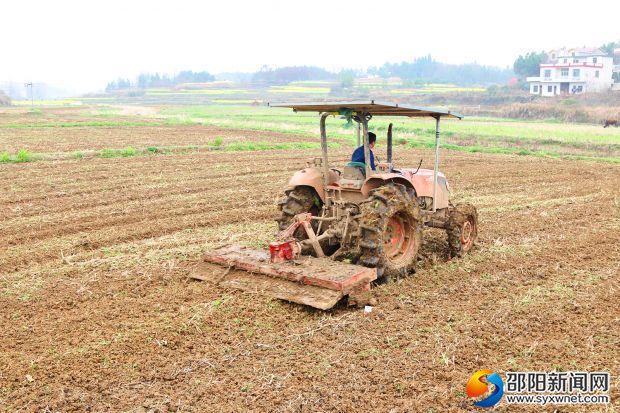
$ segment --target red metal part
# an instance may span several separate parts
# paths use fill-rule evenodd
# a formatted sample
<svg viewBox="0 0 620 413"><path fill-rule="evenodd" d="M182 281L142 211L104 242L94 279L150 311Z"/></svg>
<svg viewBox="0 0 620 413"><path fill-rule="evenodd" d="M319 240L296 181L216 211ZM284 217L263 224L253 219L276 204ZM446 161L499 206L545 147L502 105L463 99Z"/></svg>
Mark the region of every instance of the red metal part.
<svg viewBox="0 0 620 413"><path fill-rule="evenodd" d="M472 220L467 220L463 225L461 232L461 236L460 239L463 251L467 252L472 248L474 240L475 228L475 222Z"/></svg>
<svg viewBox="0 0 620 413"><path fill-rule="evenodd" d="M220 285L253 292L263 292L273 297L308 305L322 309L332 308L341 298L352 293L357 297L353 302L359 302L360 294L369 290L371 282L377 279L377 269L336 261L325 257L311 225L312 214L299 214L288 228L279 234L278 240L269 244L269 252L251 249L243 246L231 245L204 254L204 262L229 267L223 274L206 270L195 278L216 283ZM301 244L294 239L294 233L300 225L306 231L309 241L315 250L317 257L301 256ZM245 271L231 271L232 269Z"/></svg>
<svg viewBox="0 0 620 413"><path fill-rule="evenodd" d="M286 261L278 263L271 263L269 255L265 252L235 245L231 245L205 254L203 260L216 264L233 267L250 272L259 273L300 283L348 293L353 288L373 281L377 278L376 269L334 261L328 258L303 257L303 262Z"/></svg>
<svg viewBox="0 0 620 413"><path fill-rule="evenodd" d="M400 218L396 216L390 218L387 228L387 234L388 236L384 247L389 257L393 257L397 255L407 248L403 248L403 246L408 240L405 234L404 224Z"/></svg>
<svg viewBox="0 0 620 413"><path fill-rule="evenodd" d="M271 263L279 263L292 260L294 257L294 247L293 245L294 241L286 241L282 242L273 242L269 244L270 258Z"/></svg>
<svg viewBox="0 0 620 413"><path fill-rule="evenodd" d="M315 252L317 257L323 257L324 253L318 241L315 233L311 225L313 217L311 213L304 213L294 216L294 222L289 227L281 232L280 233L277 238L277 242L287 242L291 241L292 257L291 259L296 259L294 258L301 253L301 245L295 241L295 233L299 227L303 227L304 230ZM273 261L277 263L281 261Z"/></svg>
<svg viewBox="0 0 620 413"><path fill-rule="evenodd" d="M294 235L300 225L305 227L303 228L307 228L309 224L312 219L312 214L308 213L303 213L295 216L292 224L287 228L278 234L277 241L287 241L294 238Z"/></svg>

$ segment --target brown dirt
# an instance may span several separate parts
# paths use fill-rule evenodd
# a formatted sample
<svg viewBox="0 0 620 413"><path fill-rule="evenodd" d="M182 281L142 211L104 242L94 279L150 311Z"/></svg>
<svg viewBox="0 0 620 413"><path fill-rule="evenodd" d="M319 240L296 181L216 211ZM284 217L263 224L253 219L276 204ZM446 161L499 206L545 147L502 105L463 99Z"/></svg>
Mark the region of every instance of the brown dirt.
<svg viewBox="0 0 620 413"><path fill-rule="evenodd" d="M233 142L264 141L271 141L275 138L280 142L316 142L315 138L257 131L231 130L209 126L195 125L173 126L154 126L116 126L94 127L84 126L64 128L61 137L58 133L58 128L0 128L0 144L3 150L14 153L21 149L25 149L37 153L62 153L66 152L99 150L107 148L116 149L132 146L139 149L154 147L159 148L166 147L211 146L216 138L222 138L223 145Z"/></svg>
<svg viewBox="0 0 620 413"><path fill-rule="evenodd" d="M121 113L113 116L105 115L97 115L95 108L45 108L40 115L27 114L29 108L0 108L0 122L4 127L0 127L0 151L14 153L21 149L26 149L34 153L53 154L70 154L77 151L85 152L125 148L129 146L139 149L151 147L163 148L199 146L213 145L216 138L221 138L224 145L233 142L264 141L293 142L316 142L315 137L301 136L263 131L251 131L230 129L201 125L167 125L165 117L154 115L155 107L112 107ZM88 126L94 123L120 124L123 126ZM13 125L29 125L32 127L7 127ZM56 125L59 127L43 127L41 125ZM64 127L63 124L84 125ZM134 124L138 126L122 125L122 123Z"/></svg>
<svg viewBox="0 0 620 413"><path fill-rule="evenodd" d="M445 233L427 231L423 251L427 258L414 276L373 290L378 304L371 313L342 307L326 313L252 294L217 288L187 278L203 250L231 241L263 246L275 232L276 203L289 176L317 151L276 151L248 153L201 153L115 159L64 160L0 165L0 219L0 411L360 411L479 411L467 403L464 386L471 373L485 367L501 373L511 370L608 370L613 376L612 402L617 410L620 337L618 275L620 271L620 168L614 165L443 151L442 164L458 202L472 202L479 210L479 243L470 255L449 262ZM396 153L397 165L415 165L422 155L430 164L431 153L410 149ZM344 163L348 150L334 151L334 161ZM59 139L70 143L72 131L57 131ZM257 138L257 132L230 131ZM183 135L183 126L170 133Z"/></svg>

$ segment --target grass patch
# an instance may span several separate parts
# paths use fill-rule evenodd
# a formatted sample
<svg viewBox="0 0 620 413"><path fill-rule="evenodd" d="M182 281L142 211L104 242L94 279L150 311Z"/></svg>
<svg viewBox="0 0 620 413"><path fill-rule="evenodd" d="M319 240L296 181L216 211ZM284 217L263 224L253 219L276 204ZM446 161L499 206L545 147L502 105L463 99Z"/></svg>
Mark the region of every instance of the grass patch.
<svg viewBox="0 0 620 413"><path fill-rule="evenodd" d="M240 389L241 392L250 392L255 386L255 384L250 382L242 385Z"/></svg>
<svg viewBox="0 0 620 413"><path fill-rule="evenodd" d="M367 358L380 356L383 352L379 349L375 348L369 348L369 349L361 351L356 354L357 357L361 359L367 359Z"/></svg>
<svg viewBox="0 0 620 413"><path fill-rule="evenodd" d="M292 86L272 86L268 89L267 93L280 93L303 94L321 94L326 95L330 93L331 89L328 87L314 87L296 86Z"/></svg>
<svg viewBox="0 0 620 413"><path fill-rule="evenodd" d="M169 126L190 125L194 125L199 124L188 117L171 117L166 120L166 125Z"/></svg>
<svg viewBox="0 0 620 413"><path fill-rule="evenodd" d="M135 148L131 147L128 147L120 150L120 155L123 157L127 157L134 156L137 154L137 150Z"/></svg>
<svg viewBox="0 0 620 413"><path fill-rule="evenodd" d="M35 116L42 116L44 114L42 110L38 109L30 109L27 113L28 115Z"/></svg>
<svg viewBox="0 0 620 413"><path fill-rule="evenodd" d="M223 145L223 138L221 137L217 137L211 142L211 146L220 147Z"/></svg>
<svg viewBox="0 0 620 413"><path fill-rule="evenodd" d="M320 144L312 142L234 142L227 145L226 145L221 138L215 140L208 145L193 145L158 147L153 146L144 148L137 148L129 146L124 148L105 148L99 151L90 150L85 152L80 151L68 152L60 154L56 153L48 154L43 153L35 154L23 148L14 155L7 151L0 152L0 163L21 163L35 161L46 160L71 159L80 160L93 157L106 158L126 158L138 156L187 154L196 152L213 150L215 148L231 152L250 151L281 150L297 150L320 149ZM341 146L335 142L328 145L331 148L338 148Z"/></svg>
<svg viewBox="0 0 620 413"><path fill-rule="evenodd" d="M195 89L189 90L185 89L181 90L165 89L148 89L144 92L146 96L176 96L199 95L204 95L208 96L217 95L235 95L239 94L242 95L250 93L250 91L243 89L201 89L199 90Z"/></svg>
<svg viewBox="0 0 620 413"><path fill-rule="evenodd" d="M26 149L21 149L14 155L12 155L7 151L0 153L0 163L24 163L33 161L34 157L32 153Z"/></svg>
<svg viewBox="0 0 620 413"><path fill-rule="evenodd" d="M105 158L110 158L115 157L116 152L115 150L106 148L107 149L102 149L100 153L100 157Z"/></svg>
<svg viewBox="0 0 620 413"><path fill-rule="evenodd" d="M120 111L118 109L104 106L99 108L95 114L97 116L102 116L109 117L116 116L120 115Z"/></svg>
<svg viewBox="0 0 620 413"><path fill-rule="evenodd" d="M25 124L0 124L0 128L14 129L37 128L61 128L84 127L121 127L144 126L162 126L162 123L143 122L113 121L92 121L88 122L67 122L47 123Z"/></svg>
<svg viewBox="0 0 620 413"><path fill-rule="evenodd" d="M125 157L132 157L138 155L138 150L132 147L127 147L122 149L111 149L107 148L100 151L100 157L104 158Z"/></svg>
<svg viewBox="0 0 620 413"><path fill-rule="evenodd" d="M46 106L78 106L82 104L81 100L94 99L92 98L81 98L77 99L71 98L61 99L37 100L33 100L35 105ZM33 102L29 99L24 100L13 100L12 104L16 106L30 106ZM100 98L101 100L106 99L113 99L111 98Z"/></svg>
<svg viewBox="0 0 620 413"><path fill-rule="evenodd" d="M542 150L535 150L519 148L512 148L489 146L482 146L478 145L464 146L453 144L443 144L440 148L445 149L473 153L485 153L526 156L532 156L572 160L577 160L600 161L612 163L620 163L620 157L615 157L592 156L582 155L570 155L557 152ZM408 146L412 148L430 149L434 149L434 143L430 142L421 142L410 142Z"/></svg>
<svg viewBox="0 0 620 413"><path fill-rule="evenodd" d="M442 144L453 144L455 150L463 150L462 147L472 146L471 152L510 154L541 155L546 152L550 156L557 156L568 159L584 156L588 159L616 162L620 157L620 133L616 130L603 129L600 125L589 125L569 123L558 123L483 117L466 117L463 121L447 120L442 122ZM289 109L272 108L261 105L253 106L215 105L211 106L179 106L166 108L160 113L170 116L186 116L201 124L229 128L252 130L269 131L298 136L312 136L318 139L318 116L314 113L293 113ZM388 124L392 122L396 143L406 145L413 141L425 144L434 139L435 127L433 120L378 117L371 122L371 130L378 134L379 145L384 144ZM345 121L336 116L327 118L328 135L331 140L355 142L356 128L344 128Z"/></svg>
<svg viewBox="0 0 620 413"><path fill-rule="evenodd" d="M250 104L255 102L257 100L251 99L215 99L211 102L223 104Z"/></svg>
<svg viewBox="0 0 620 413"><path fill-rule="evenodd" d="M28 150L24 149L20 149L17 154L16 157L16 162L29 162L32 160L32 156L30 152Z"/></svg>
<svg viewBox="0 0 620 413"><path fill-rule="evenodd" d="M308 142L273 142L258 141L254 142L232 142L225 147L225 150L230 151L253 151L276 150L303 149L320 149L320 143ZM336 143L330 143L327 147L334 148L338 148L341 146Z"/></svg>

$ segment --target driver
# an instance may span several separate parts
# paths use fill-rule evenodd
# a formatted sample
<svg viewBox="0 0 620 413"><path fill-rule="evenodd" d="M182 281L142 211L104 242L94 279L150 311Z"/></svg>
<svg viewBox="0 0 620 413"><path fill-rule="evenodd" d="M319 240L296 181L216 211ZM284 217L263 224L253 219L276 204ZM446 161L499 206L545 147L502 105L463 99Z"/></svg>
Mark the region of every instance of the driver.
<svg viewBox="0 0 620 413"><path fill-rule="evenodd" d="M370 153L370 165L372 170L375 171L375 166L373 150L376 140L376 135L372 132L368 132L368 138ZM356 149L353 153L351 159L352 162L358 162L365 163L364 150L364 146L362 145Z"/></svg>

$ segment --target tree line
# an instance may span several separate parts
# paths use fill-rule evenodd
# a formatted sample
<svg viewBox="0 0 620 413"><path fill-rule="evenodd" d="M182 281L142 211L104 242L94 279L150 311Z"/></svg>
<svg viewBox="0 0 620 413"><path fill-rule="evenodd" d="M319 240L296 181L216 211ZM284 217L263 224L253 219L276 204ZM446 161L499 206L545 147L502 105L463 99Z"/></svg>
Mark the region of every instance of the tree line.
<svg viewBox="0 0 620 413"><path fill-rule="evenodd" d="M293 81L322 80L338 81L343 88L353 87L355 77L362 75L372 75L384 78L399 77L407 83L451 83L462 86L504 84L516 75L522 80L529 76L536 76L539 72L539 65L547 61L548 57L545 52L532 51L517 57L512 68L503 68L475 63L459 64L451 64L439 62L429 55L398 63L385 63L381 66L371 67L365 72L348 69L334 72L315 66L290 66L278 68L263 67L255 73L228 73L221 77L255 85L286 85ZM142 89L154 87L169 87L187 83L198 83L214 81L216 77L206 71L196 72L186 70L174 75L154 73L142 73L133 81L122 77L107 84L106 92L135 88ZM610 42L599 47L606 53L613 57L614 49L620 47L619 42Z"/></svg>
<svg viewBox="0 0 620 413"><path fill-rule="evenodd" d="M355 77L368 74L383 77L397 76L407 81L414 81L422 83L452 83L462 85L478 85L498 83L505 83L513 74L511 70L489 66L485 66L474 63L458 65L437 62L430 56L415 59L411 62L404 62L392 64L387 63L379 67L371 67L365 72L349 69L333 72L317 66L290 66L278 68L270 68L265 66L255 73L237 77L245 82L255 85L286 85L294 81L321 80L338 81L344 89L353 86ZM169 87L185 83L196 83L214 81L215 77L207 72L184 71L174 76L156 73L142 73L133 81L122 77L109 83L106 88L107 92L132 88ZM225 78L231 78L234 74L229 73Z"/></svg>
<svg viewBox="0 0 620 413"><path fill-rule="evenodd" d="M189 70L184 70L175 75L171 75L155 73L141 73L134 82L124 78L120 78L107 84L106 88L106 92L134 88L142 89L156 87L169 87L187 83L198 83L214 81L215 77L206 71L196 72Z"/></svg>
<svg viewBox="0 0 620 413"><path fill-rule="evenodd" d="M431 55L419 57L410 62L392 63L386 63L380 67L371 67L368 71L369 74L377 75L381 77L399 77L405 80L414 80L418 82L429 83L451 83L459 85L481 85L497 83L505 83L514 75L511 69L482 65L476 63L460 64L449 64L436 61Z"/></svg>
<svg viewBox="0 0 620 413"><path fill-rule="evenodd" d="M251 81L256 84L279 85L285 85L294 81L319 80L332 80L336 78L337 74L315 66L292 66L273 69L266 66L263 66L261 70L253 74Z"/></svg>

